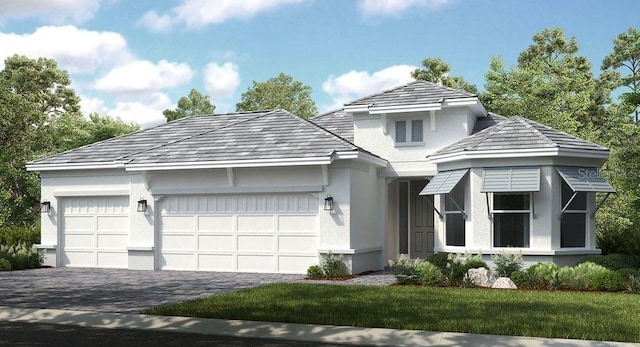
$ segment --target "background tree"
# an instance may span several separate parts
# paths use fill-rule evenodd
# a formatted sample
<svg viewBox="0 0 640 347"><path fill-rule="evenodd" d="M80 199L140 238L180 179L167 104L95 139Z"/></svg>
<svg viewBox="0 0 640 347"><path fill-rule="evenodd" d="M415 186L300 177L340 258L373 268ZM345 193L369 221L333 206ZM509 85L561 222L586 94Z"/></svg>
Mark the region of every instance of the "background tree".
<svg viewBox="0 0 640 347"><path fill-rule="evenodd" d="M22 56L15 55L5 60L5 66L0 75L0 228L17 226L36 223L39 215L40 183L37 173L27 172L25 166L27 162L38 157L70 149L112 136L116 136L137 129L136 125L126 124L121 121L95 115L88 121L80 113L79 99L70 85L70 80L67 72L59 69L55 61L47 58L32 59Z"/></svg>
<svg viewBox="0 0 640 347"><path fill-rule="evenodd" d="M195 89L192 89L187 97L181 97L178 102L177 108L173 110L167 109L162 112L166 119L167 122L186 117L201 115L206 115L213 114L216 106L212 104L208 95L204 95Z"/></svg>
<svg viewBox="0 0 640 347"><path fill-rule="evenodd" d="M264 82L253 81L253 85L246 90L241 96L241 101L236 104L237 111L243 112L276 109L284 109L302 118L309 118L317 114L317 108L311 96L312 88L299 81L294 81L292 77L281 72L278 76L271 78Z"/></svg>
<svg viewBox="0 0 640 347"><path fill-rule="evenodd" d="M520 115L569 133L578 134L581 124L588 119L588 110L591 106L591 97L594 93L595 83L591 70L591 65L586 57L577 54L579 47L575 38L567 39L560 28L554 29L545 29L533 36L533 44L519 55L517 65L510 69L505 69L504 64L499 57L492 58L489 70L486 75L486 93L481 96L485 106L494 112L509 116Z"/></svg>
<svg viewBox="0 0 640 347"><path fill-rule="evenodd" d="M418 80L422 80L443 85L451 88L463 90L473 94L477 94L478 90L476 86L468 82L461 76L448 76L451 69L450 65L440 58L427 58L422 61L423 69L415 69L411 74L412 77Z"/></svg>
<svg viewBox="0 0 640 347"><path fill-rule="evenodd" d="M640 30L633 28L629 28L628 31L617 36L614 40L614 46L613 50L603 61L601 69L604 71L615 71L617 79L615 87L627 87L630 91L626 92L621 95L622 105L630 108L630 113L633 112L635 123L640 125ZM627 74L620 74L621 70Z"/></svg>

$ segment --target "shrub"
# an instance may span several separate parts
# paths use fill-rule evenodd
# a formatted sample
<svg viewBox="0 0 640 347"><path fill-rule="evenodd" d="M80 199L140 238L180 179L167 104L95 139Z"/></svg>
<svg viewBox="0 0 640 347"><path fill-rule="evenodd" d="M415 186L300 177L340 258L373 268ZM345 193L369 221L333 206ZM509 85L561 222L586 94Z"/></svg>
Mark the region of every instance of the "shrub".
<svg viewBox="0 0 640 347"><path fill-rule="evenodd" d="M21 248L32 248L33 245L40 242L40 227L38 223L31 225L26 225L6 227L0 228L0 246L14 252Z"/></svg>
<svg viewBox="0 0 640 347"><path fill-rule="evenodd" d="M577 265L573 268L574 274L570 286L571 289L582 290L590 288L595 289L593 282L593 279L598 276L605 276L601 273L611 272L606 268L597 264L589 262L585 262Z"/></svg>
<svg viewBox="0 0 640 347"><path fill-rule="evenodd" d="M447 266L449 259L449 254L447 253L435 253L427 258L426 260L431 263L438 267L441 271L441 272L445 272L447 270Z"/></svg>
<svg viewBox="0 0 640 347"><path fill-rule="evenodd" d="M498 254L492 255L492 259L495 265L497 274L500 276L507 277L511 276L513 272L517 271L522 269L522 253L513 253L501 252Z"/></svg>
<svg viewBox="0 0 640 347"><path fill-rule="evenodd" d="M632 293L640 293L640 277L634 275L630 275L628 279L626 287L627 291L628 291Z"/></svg>
<svg viewBox="0 0 640 347"><path fill-rule="evenodd" d="M439 268L435 265L429 262L425 261L417 265L416 268L421 284L427 286L437 286L441 284L443 280L443 275Z"/></svg>
<svg viewBox="0 0 640 347"><path fill-rule="evenodd" d="M548 262L540 262L526 269L526 271L528 278L528 283L531 288L540 289L559 289L563 287L565 282L560 273L560 267L554 263Z"/></svg>
<svg viewBox="0 0 640 347"><path fill-rule="evenodd" d="M0 258L0 271L11 271L12 269L11 264L8 259Z"/></svg>
<svg viewBox="0 0 640 347"><path fill-rule="evenodd" d="M593 255L587 256L581 259L578 264L589 262L600 265L610 270L618 270L624 268L636 268L640 267L640 265L636 259L630 256L622 254L611 254L607 255Z"/></svg>
<svg viewBox="0 0 640 347"><path fill-rule="evenodd" d="M640 277L640 269L628 268L622 268L615 271L617 272L624 278L628 278L632 275L636 277Z"/></svg>
<svg viewBox="0 0 640 347"><path fill-rule="evenodd" d="M321 266L319 265L311 265L307 270L307 277L310 279L320 279L324 277L324 273Z"/></svg>
<svg viewBox="0 0 640 347"><path fill-rule="evenodd" d="M622 277L617 272L610 270L605 271L607 272L599 272L595 273L591 279L591 283L590 284L592 288L602 291L621 291L624 287L624 281Z"/></svg>
<svg viewBox="0 0 640 347"><path fill-rule="evenodd" d="M416 266L422 262L420 259L410 260L407 255L402 254L397 261L389 260L389 266L393 273L396 278L396 284L403 285L414 285L420 283L420 277Z"/></svg>
<svg viewBox="0 0 640 347"><path fill-rule="evenodd" d="M448 285L462 284L468 270L472 268L478 268L482 267L489 269L487 264L483 260L480 254L474 256L469 253L465 253L465 255L457 254L448 254L446 267L442 272L446 274Z"/></svg>
<svg viewBox="0 0 640 347"><path fill-rule="evenodd" d="M513 282L519 287L530 287L528 279L528 276L526 272L521 270L519 270L513 272L510 277Z"/></svg>
<svg viewBox="0 0 640 347"><path fill-rule="evenodd" d="M42 257L36 249L30 248L21 247L16 250L11 249L13 248L7 249L5 246L0 249L0 258L4 259L10 262L12 270L17 270L39 268L42 263Z"/></svg>
<svg viewBox="0 0 640 347"><path fill-rule="evenodd" d="M325 276L329 278L337 278L344 277L349 275L349 270L344 260L344 255L337 255L329 253L324 257L320 260L320 266L322 269Z"/></svg>

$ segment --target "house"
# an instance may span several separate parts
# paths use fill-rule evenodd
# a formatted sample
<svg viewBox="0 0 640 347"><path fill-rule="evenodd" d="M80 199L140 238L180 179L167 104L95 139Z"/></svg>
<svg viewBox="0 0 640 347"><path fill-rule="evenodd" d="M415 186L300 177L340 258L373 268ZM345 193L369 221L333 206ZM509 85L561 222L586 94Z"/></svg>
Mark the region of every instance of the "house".
<svg viewBox="0 0 640 347"><path fill-rule="evenodd" d="M607 158L609 150L518 116L508 119L488 112L475 95L420 80L345 104L343 109L304 120L283 110L191 117L30 162L27 169L41 173L43 205L41 247L47 265L127 268L132 269L304 273L309 265L318 263L318 254L343 254L353 273L383 268L388 260L407 254L413 258L424 258L435 252L480 252L486 256L503 251L521 251L528 261L549 260L568 264L585 255L600 253L595 244L596 192L614 192L597 170Z"/></svg>

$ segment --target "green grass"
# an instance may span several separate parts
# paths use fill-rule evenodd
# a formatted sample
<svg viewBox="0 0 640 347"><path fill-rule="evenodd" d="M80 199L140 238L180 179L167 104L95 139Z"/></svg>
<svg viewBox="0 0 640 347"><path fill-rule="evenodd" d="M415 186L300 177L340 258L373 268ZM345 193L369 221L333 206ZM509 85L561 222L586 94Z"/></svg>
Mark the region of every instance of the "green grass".
<svg viewBox="0 0 640 347"><path fill-rule="evenodd" d="M161 307L143 312L147 314L187 316L209 318L339 325L401 329L562 338L633 342L640 342L640 295L617 293L585 292L504 290L389 286L345 286L302 283L278 283L207 298Z"/></svg>

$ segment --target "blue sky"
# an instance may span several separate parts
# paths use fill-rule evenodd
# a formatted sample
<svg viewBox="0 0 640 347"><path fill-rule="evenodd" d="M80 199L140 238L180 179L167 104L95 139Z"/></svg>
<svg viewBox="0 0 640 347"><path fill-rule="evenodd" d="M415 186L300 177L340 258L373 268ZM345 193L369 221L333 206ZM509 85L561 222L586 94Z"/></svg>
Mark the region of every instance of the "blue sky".
<svg viewBox="0 0 640 347"><path fill-rule="evenodd" d="M313 87L313 97L321 111L332 109L349 100L408 82L410 72L426 57L441 57L452 65L452 74L461 75L482 89L491 56L501 55L508 67L514 64L519 53L531 44L531 36L545 28L562 27L568 36L575 36L581 48L580 53L588 56L597 74L603 58L611 51L613 38L631 27L640 27L640 0L603 1L581 0L554 1L437 0L173 0L162 1L142 0L3 0L0 4L0 60L17 53L35 58L42 56L56 59L60 67L69 71L75 89L82 99L82 112L107 114L147 126L163 122L162 110L175 107L177 100L194 88L211 96L217 112L230 112L253 80L262 81L283 72Z"/></svg>

